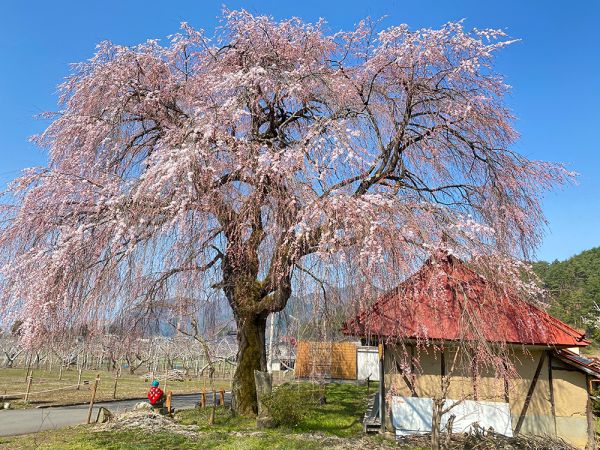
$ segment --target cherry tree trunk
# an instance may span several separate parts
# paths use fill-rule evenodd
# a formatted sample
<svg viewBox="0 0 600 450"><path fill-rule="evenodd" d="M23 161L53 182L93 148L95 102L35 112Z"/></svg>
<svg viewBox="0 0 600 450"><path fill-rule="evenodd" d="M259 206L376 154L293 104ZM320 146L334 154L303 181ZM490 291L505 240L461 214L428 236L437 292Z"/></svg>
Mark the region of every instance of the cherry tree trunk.
<svg viewBox="0 0 600 450"><path fill-rule="evenodd" d="M266 367L265 335L267 314L262 314L236 317L238 350L237 359L237 365L232 384L232 409L237 414L245 416L255 416L258 411L258 406L254 374L254 370L265 371Z"/></svg>
<svg viewBox="0 0 600 450"><path fill-rule="evenodd" d="M432 422L431 447L434 450L441 450L441 425L442 415L444 403L444 399L436 398L433 399Z"/></svg>

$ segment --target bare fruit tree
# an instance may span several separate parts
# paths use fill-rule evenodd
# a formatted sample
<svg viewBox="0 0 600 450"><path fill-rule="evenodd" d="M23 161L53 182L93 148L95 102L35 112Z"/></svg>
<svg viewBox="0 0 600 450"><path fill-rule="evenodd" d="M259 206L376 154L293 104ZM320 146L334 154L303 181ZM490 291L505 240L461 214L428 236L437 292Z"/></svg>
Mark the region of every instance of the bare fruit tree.
<svg viewBox="0 0 600 450"><path fill-rule="evenodd" d="M0 348L4 360L2 365L6 368L12 368L15 362L19 356L23 353L24 349L20 343L18 338L10 333L0 333Z"/></svg>
<svg viewBox="0 0 600 450"><path fill-rule="evenodd" d="M126 337L126 345L124 355L124 359L127 364L129 374L133 375L140 367L148 364L153 355L152 339L139 336Z"/></svg>
<svg viewBox="0 0 600 450"><path fill-rule="evenodd" d="M310 265L318 277L347 277L350 266L357 282L376 285L411 272L425 254L443 242L461 255L490 255L500 277L519 282L510 261L528 255L539 241L543 217L540 206L541 193L570 176L560 165L526 159L512 150L517 136L503 98L509 88L491 66L494 53L511 43L500 30L465 30L460 22L412 32L405 24L378 31L377 25L364 20L353 31L328 34L324 21L313 24L294 19L280 21L242 11L224 11L221 25L213 38L185 24L164 46L154 39L131 48L102 41L91 60L78 64L61 87L60 110L45 116L53 122L35 141L48 150L48 166L28 170L10 185L0 230L0 296L5 317L22 319L25 342L69 323L102 324L127 308L150 312L180 292L193 299L201 292L215 291L223 294L232 310L237 328L238 355L233 384L233 410L250 416L258 411L253 370L266 370L265 329L268 314L283 310L297 286L297 275Z"/></svg>

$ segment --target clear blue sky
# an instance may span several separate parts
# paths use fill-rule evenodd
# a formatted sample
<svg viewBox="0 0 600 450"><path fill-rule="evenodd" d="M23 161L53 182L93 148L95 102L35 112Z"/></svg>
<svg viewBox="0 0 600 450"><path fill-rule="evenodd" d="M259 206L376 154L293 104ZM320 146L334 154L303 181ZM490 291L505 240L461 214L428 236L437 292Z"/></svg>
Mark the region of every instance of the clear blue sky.
<svg viewBox="0 0 600 450"><path fill-rule="evenodd" d="M504 50L497 61L497 69L505 75L513 90L508 102L518 119L516 125L521 135L517 150L531 158L565 162L580 175L577 185L565 188L546 197L544 209L550 223L538 257L545 260L563 259L588 248L600 245L600 156L598 136L600 128L600 40L597 32L600 21L600 1L467 1L343 0L257 1L231 1L226 3L231 10L242 6L253 13L267 13L279 18L298 16L310 22L324 16L332 31L349 28L364 16L388 16L384 24L408 23L411 27L438 26L450 20L466 19L466 27L500 27L522 41ZM148 38L161 38L177 31L181 20L210 31L214 28L223 2L206 0L184 1L108 0L94 1L38 1L3 1L0 7L0 189L24 167L44 164L46 155L27 141L28 137L44 128L45 123L32 117L41 112L56 109L56 86L68 72L68 64L90 58L98 41L108 39L120 44L136 44Z"/></svg>

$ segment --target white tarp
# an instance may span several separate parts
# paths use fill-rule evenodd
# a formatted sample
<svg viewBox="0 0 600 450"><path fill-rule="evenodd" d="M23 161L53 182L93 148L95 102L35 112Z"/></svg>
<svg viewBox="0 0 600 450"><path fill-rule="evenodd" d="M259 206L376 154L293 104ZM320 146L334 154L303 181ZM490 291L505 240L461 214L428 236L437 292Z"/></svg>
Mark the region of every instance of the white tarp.
<svg viewBox="0 0 600 450"><path fill-rule="evenodd" d="M512 422L508 403L501 402L479 401L465 400L458 403L447 413L442 416L442 430L444 430L448 419L451 415L455 416L452 432L460 433L468 431L476 421L480 427L487 429L491 427L498 433L508 436L512 436ZM392 396L392 421L398 435L430 432L432 425L431 419L433 402L430 398ZM445 407L455 404L454 400L447 400Z"/></svg>
<svg viewBox="0 0 600 450"><path fill-rule="evenodd" d="M365 380L368 378L373 381L379 381L379 359L377 347L357 347L357 380Z"/></svg>

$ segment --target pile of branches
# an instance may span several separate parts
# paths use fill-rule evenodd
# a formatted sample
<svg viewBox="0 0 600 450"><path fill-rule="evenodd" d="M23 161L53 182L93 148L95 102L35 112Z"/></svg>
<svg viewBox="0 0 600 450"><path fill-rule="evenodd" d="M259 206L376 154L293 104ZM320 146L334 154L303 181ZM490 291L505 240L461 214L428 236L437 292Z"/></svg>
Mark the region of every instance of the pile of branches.
<svg viewBox="0 0 600 450"><path fill-rule="evenodd" d="M178 381L183 382L186 378L186 374L184 370L176 369L172 369L167 372L166 377L167 381ZM140 376L140 378L145 379L150 381L155 378L161 380L165 380L165 374L149 372L145 374Z"/></svg>
<svg viewBox="0 0 600 450"><path fill-rule="evenodd" d="M514 437L508 437L491 431L476 430L471 433L459 433L442 436L443 448L447 450L576 450L576 448L570 445L563 440L559 438L547 436L533 436L521 435ZM422 435L413 435L400 438L399 441L401 447L414 448L429 448L431 441L431 434L424 434Z"/></svg>
<svg viewBox="0 0 600 450"><path fill-rule="evenodd" d="M157 413L151 410L144 409L142 410L136 410L120 414L113 417L106 423L96 425L95 431L111 431L125 429L134 429L141 428L148 432L163 431L168 431L192 437L197 435L197 426L187 426L179 424L170 417Z"/></svg>

